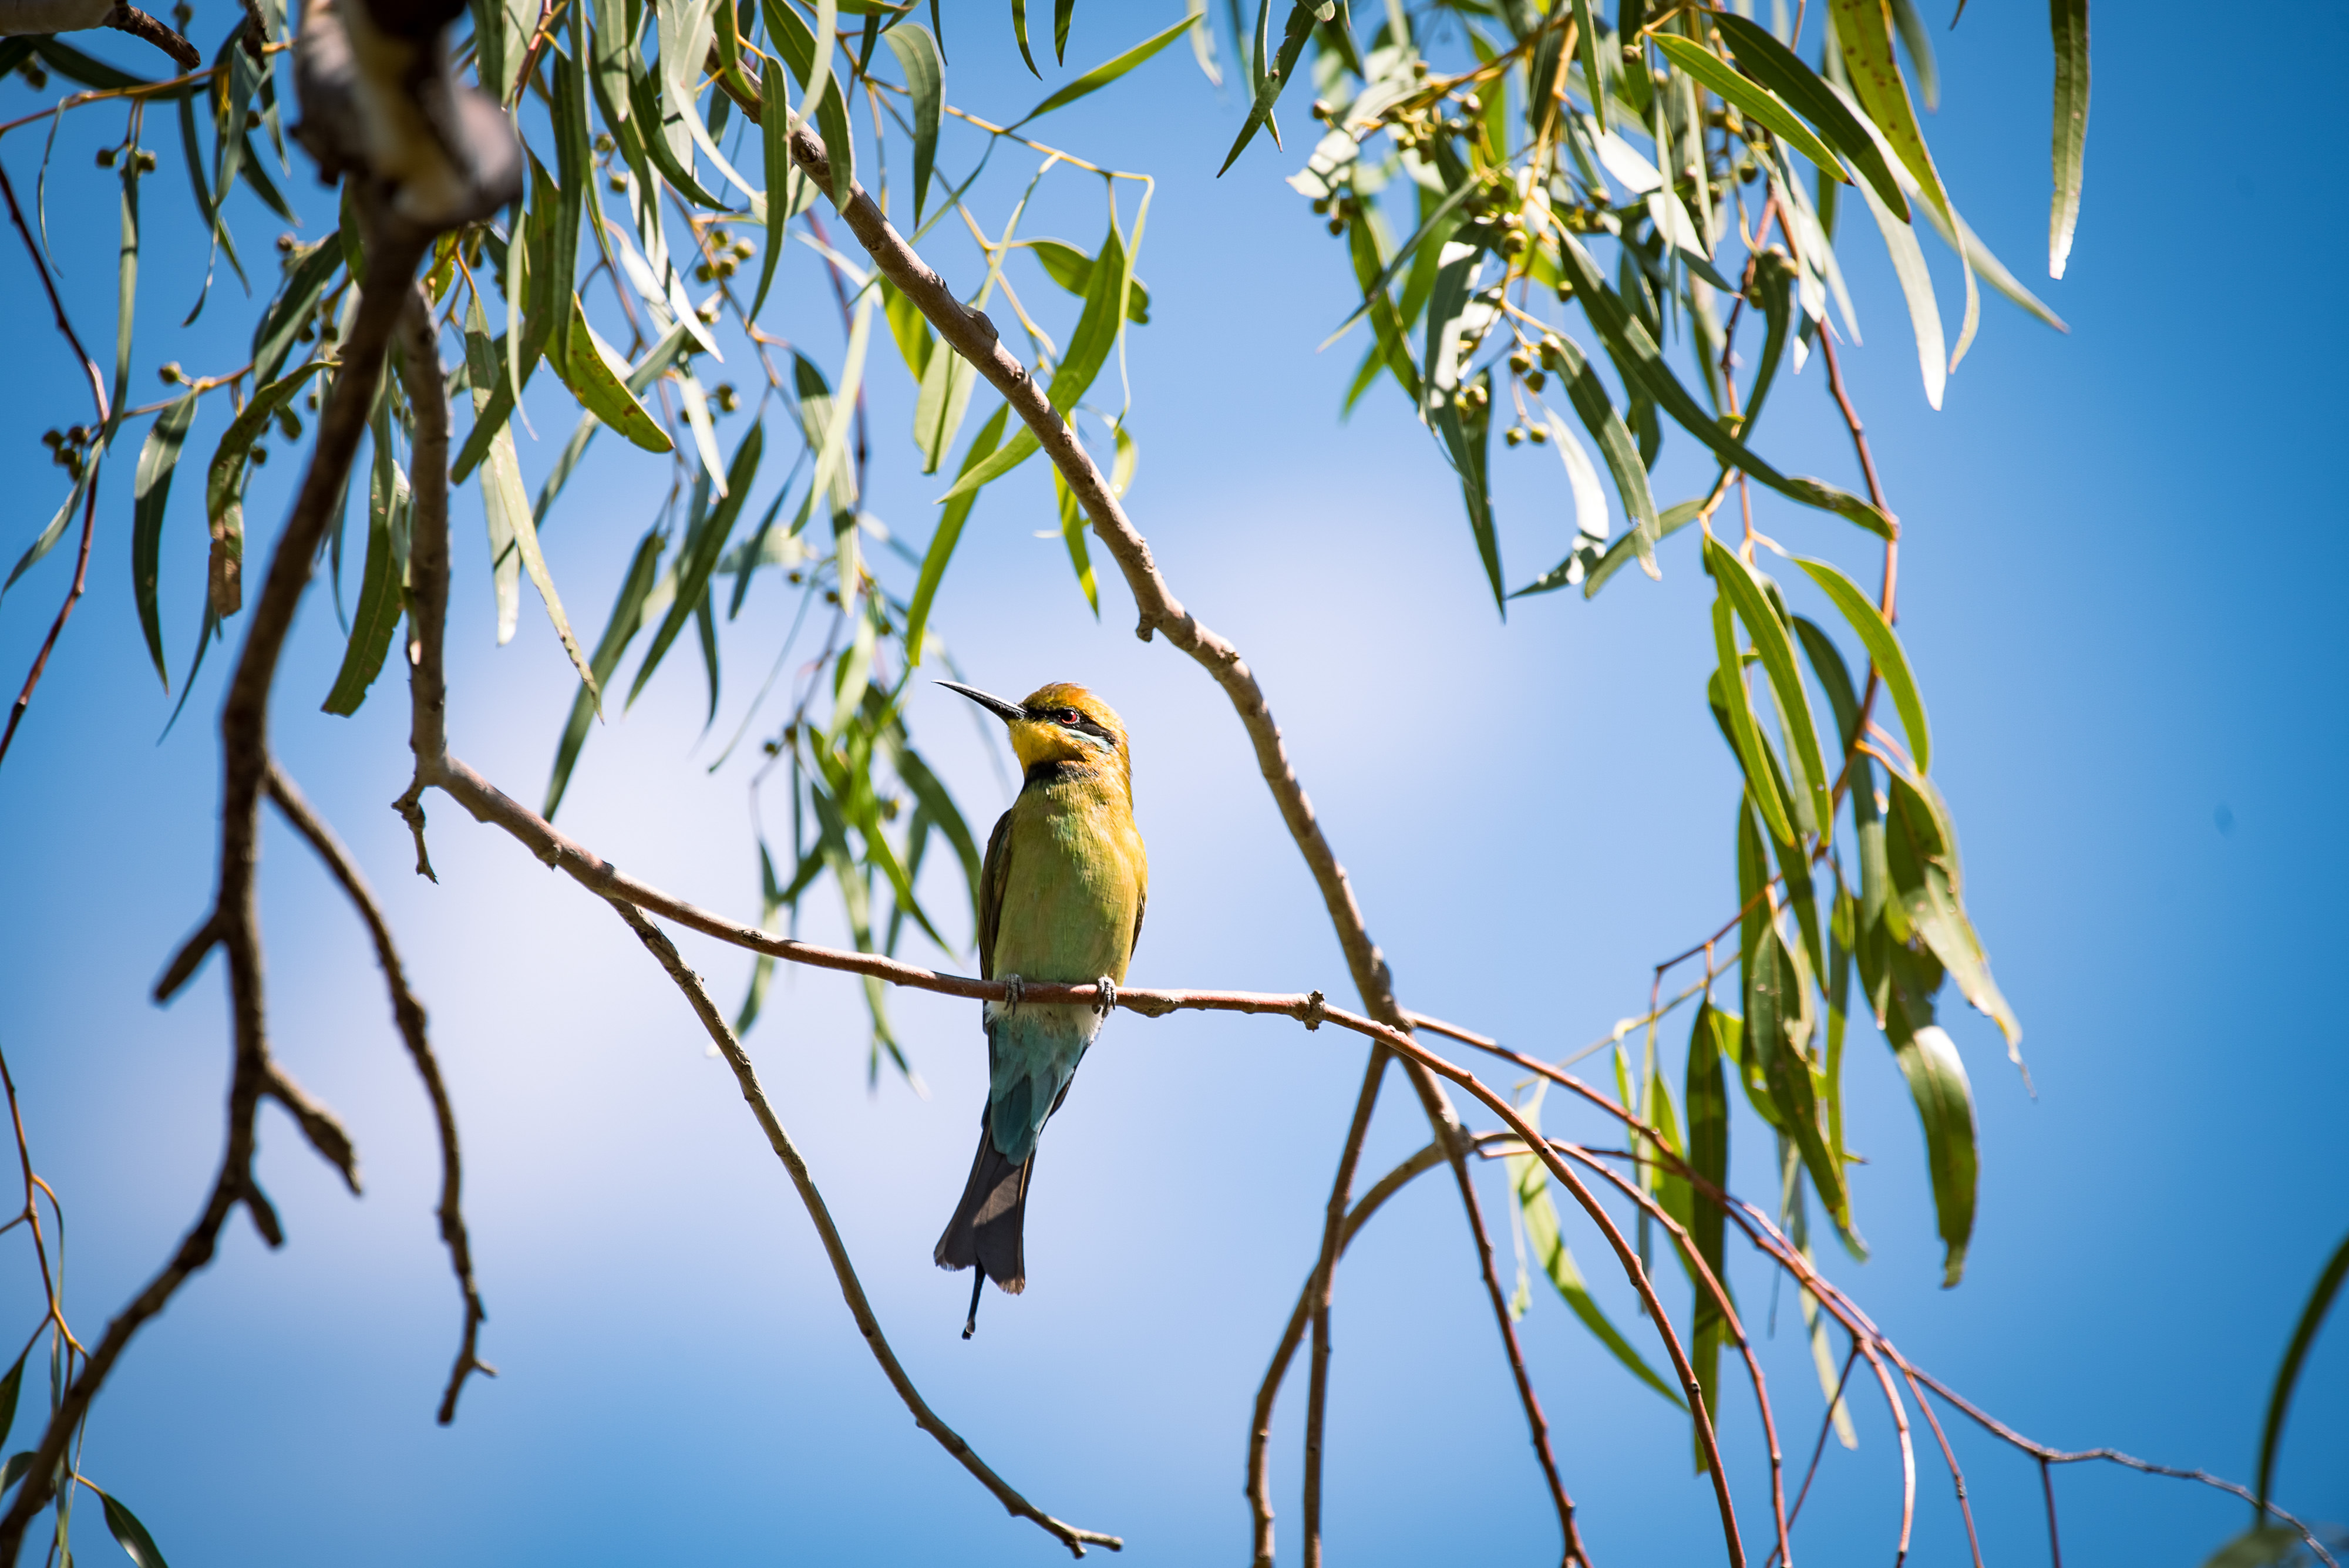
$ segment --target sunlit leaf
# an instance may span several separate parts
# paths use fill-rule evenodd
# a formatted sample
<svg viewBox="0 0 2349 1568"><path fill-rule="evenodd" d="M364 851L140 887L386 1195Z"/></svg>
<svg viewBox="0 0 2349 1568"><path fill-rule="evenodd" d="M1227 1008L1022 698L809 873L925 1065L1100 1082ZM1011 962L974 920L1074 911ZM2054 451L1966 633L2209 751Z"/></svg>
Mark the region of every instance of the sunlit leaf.
<svg viewBox="0 0 2349 1568"><path fill-rule="evenodd" d="M1857 635L1890 693L1907 735L1911 754L1920 774L1930 769L1930 740L1925 711L1900 641L1870 598L1832 564L1821 559L1795 557L1795 562L1826 593Z"/></svg>
<svg viewBox="0 0 2349 1568"><path fill-rule="evenodd" d="M593 655L592 665L598 687L607 687L627 646L642 625L646 599L656 579L666 540L657 527L647 532L636 549L605 630ZM583 684L576 694L558 747L541 815L551 820L554 816L591 725L596 705L588 688Z"/></svg>
<svg viewBox="0 0 2349 1568"><path fill-rule="evenodd" d="M2049 269L2051 278L2063 278L2076 224L2081 197L2090 91L2089 18L2087 0L2051 0L2050 18L2054 57L2053 161L2054 188L2050 218Z"/></svg>
<svg viewBox="0 0 2349 1568"><path fill-rule="evenodd" d="M135 472L132 567L134 599L154 666L168 692L170 681L160 622L159 592L160 538L171 479L186 436L196 412L199 394L191 389L160 411L142 445Z"/></svg>
<svg viewBox="0 0 2349 1568"><path fill-rule="evenodd" d="M1889 209L1907 221L1907 202L1877 145L1854 115L1807 65L1759 24L1727 11L1712 13L1706 19L1721 30L1743 73L1765 87L1810 121L1834 149L1850 161Z"/></svg>
<svg viewBox="0 0 2349 1568"><path fill-rule="evenodd" d="M1851 181L1834 153L1777 95L1728 66L1720 57L1691 39L1659 31L1652 39L1667 57L1695 80L1740 109L1747 118L1764 126L1826 173L1840 182Z"/></svg>
<svg viewBox="0 0 2349 1568"><path fill-rule="evenodd" d="M763 426L754 422L739 445L729 470L727 492L685 542L677 566L677 590L635 677L626 701L631 706L658 666L663 656L708 594L709 580L748 494L763 450Z"/></svg>
<svg viewBox="0 0 2349 1568"><path fill-rule="evenodd" d="M915 222L918 228L931 177L941 121L944 61L936 39L928 30L910 23L894 27L881 35L898 60L910 102L914 132L913 177Z"/></svg>

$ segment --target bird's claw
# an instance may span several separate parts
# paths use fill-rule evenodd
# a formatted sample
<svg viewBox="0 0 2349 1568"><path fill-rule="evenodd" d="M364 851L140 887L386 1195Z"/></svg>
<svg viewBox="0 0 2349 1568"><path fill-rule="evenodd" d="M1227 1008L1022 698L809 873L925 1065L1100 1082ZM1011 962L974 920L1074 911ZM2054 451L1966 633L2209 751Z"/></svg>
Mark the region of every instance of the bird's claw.
<svg viewBox="0 0 2349 1568"><path fill-rule="evenodd" d="M1004 978L1006 992L1003 1006L1006 1013L1016 1012L1023 999L1024 983L1020 975L1013 974Z"/></svg>
<svg viewBox="0 0 2349 1568"><path fill-rule="evenodd" d="M1098 977L1095 983L1098 992L1092 1006L1097 1014L1105 1017L1115 1009L1117 999L1117 987L1115 981L1109 976L1105 974Z"/></svg>

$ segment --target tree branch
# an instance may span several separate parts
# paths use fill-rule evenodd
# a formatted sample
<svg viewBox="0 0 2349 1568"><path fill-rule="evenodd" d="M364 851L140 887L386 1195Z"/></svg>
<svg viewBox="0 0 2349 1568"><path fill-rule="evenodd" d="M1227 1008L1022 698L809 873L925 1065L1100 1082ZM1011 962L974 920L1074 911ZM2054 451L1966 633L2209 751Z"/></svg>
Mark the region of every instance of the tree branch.
<svg viewBox="0 0 2349 1568"><path fill-rule="evenodd" d="M849 1310L876 1362L918 1425L1002 1502L1012 1516L1031 1520L1082 1558L1089 1544L1122 1550L1121 1538L1075 1527L1041 1511L995 1473L966 1441L930 1409L892 1351L867 1299L837 1229L801 1154L769 1103L752 1064L698 976L685 962L667 935L626 900L613 898L612 907L678 984L710 1038L734 1073L742 1096L792 1181L816 1228Z"/></svg>
<svg viewBox="0 0 2349 1568"><path fill-rule="evenodd" d="M204 1208L171 1258L114 1320L81 1370L61 1391L18 1493L0 1523L0 1563L14 1563L31 1518L50 1501L68 1443L128 1343L214 1254L221 1229L240 1203L272 1246L282 1243L282 1228L253 1173L258 1105L265 1095L286 1104L312 1142L356 1188L356 1168L339 1128L292 1085L268 1054L256 891L259 804L268 767L267 706L280 654L365 424L390 334L425 244L416 233L388 224L372 234L367 284L297 497L276 545L227 695L221 722L223 779L219 880L213 909L169 968L165 979L182 983L215 942L226 951L235 1052L228 1099L226 1148ZM369 213L374 202L363 194L360 212Z"/></svg>
<svg viewBox="0 0 2349 1568"><path fill-rule="evenodd" d="M388 991L394 1019L432 1105L441 1157L442 1182L437 1218L464 1307L460 1346L438 1412L439 1424L451 1424L463 1382L475 1371L494 1377L495 1369L477 1357L478 1334L486 1313L474 1274L468 1231L461 1210L461 1156L452 1104L428 1036L426 1013L411 990L388 924L371 889L346 846L273 760L266 774L269 796L317 854L367 925Z"/></svg>

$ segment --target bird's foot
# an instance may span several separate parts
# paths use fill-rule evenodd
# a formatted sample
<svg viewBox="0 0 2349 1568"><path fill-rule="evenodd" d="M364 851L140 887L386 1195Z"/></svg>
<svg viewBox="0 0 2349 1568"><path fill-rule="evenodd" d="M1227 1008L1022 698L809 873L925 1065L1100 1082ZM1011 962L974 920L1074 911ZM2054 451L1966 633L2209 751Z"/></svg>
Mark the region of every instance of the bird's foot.
<svg viewBox="0 0 2349 1568"><path fill-rule="evenodd" d="M1007 1014L1016 1012L1023 999L1024 982L1019 975L1013 974L1004 977L1006 994L1003 1003L1003 1010Z"/></svg>
<svg viewBox="0 0 2349 1568"><path fill-rule="evenodd" d="M1117 986L1112 978L1105 974L1097 978L1095 984L1098 993L1092 1006L1097 1014L1105 1017L1115 1009L1117 998Z"/></svg>

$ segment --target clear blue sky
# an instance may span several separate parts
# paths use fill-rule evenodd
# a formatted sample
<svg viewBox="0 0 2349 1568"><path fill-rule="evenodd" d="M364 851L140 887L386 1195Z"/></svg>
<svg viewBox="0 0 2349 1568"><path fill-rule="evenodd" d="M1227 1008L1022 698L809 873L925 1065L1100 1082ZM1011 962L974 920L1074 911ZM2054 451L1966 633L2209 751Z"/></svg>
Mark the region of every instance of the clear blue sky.
<svg viewBox="0 0 2349 1568"><path fill-rule="evenodd" d="M2099 7L2085 210L2069 277L2044 296L2073 325L2062 338L1993 298L1974 350L1936 415L1925 408L1889 268L1864 234L1847 254L1867 345L1849 357L1895 510L1904 518L1902 627L1932 706L1936 771L1962 834L1969 898L2007 994L2023 1015L2035 1100L2004 1064L1993 1029L1961 1006L1951 1020L1977 1091L1984 1159L1979 1231L1965 1284L1939 1290L1914 1114L1886 1052L1864 1034L1851 1057L1857 1203L1876 1256L1830 1262L1879 1323L1920 1362L2033 1436L2250 1478L2267 1386L2302 1296L2348 1225L2338 1127L2349 1090L2325 953L2349 864L2330 805L2349 709L2332 673L2345 521L2325 431L2335 389L2312 262L2342 239L2339 204L2314 200L2313 150L2330 129L2349 23L2324 8L2297 15L2282 47L2178 5ZM362 1152L368 1188L353 1201L273 1111L263 1117L263 1176L292 1237L271 1255L240 1221L218 1262L137 1342L91 1425L85 1467L191 1563L1042 1562L1059 1548L1011 1520L916 1429L864 1354L802 1213L680 1000L610 915L437 796L437 888L407 875L404 707L388 682L354 720L316 716L340 637L322 591L304 607L277 705L281 755L366 861L403 940L460 1107L469 1212L501 1370L433 1427L457 1304L429 1216L438 1185L427 1111L389 1024L361 931L302 849L272 824L263 883L277 1048ZM1154 319L1129 338L1141 449L1132 508L1178 592L1241 646L1264 684L1409 1003L1552 1056L1602 1034L1646 998L1646 971L1732 909L1732 765L1702 704L1708 595L1686 536L1665 550L1666 580L1544 598L1495 623L1446 470L1390 389L1336 421L1351 347L1316 356L1345 306L1344 258L1280 180L1303 160L1261 142L1220 182L1209 178L1237 121L1178 47L1048 134L1161 181L1141 260ZM784 1120L806 1147L899 1354L941 1413L1043 1507L1125 1537L1138 1564L1236 1560L1248 1401L1308 1262L1362 1055L1349 1037L1273 1020L1120 1015L1092 1055L1043 1160L1030 1217L1031 1289L957 1340L965 1286L927 1252L961 1181L984 1075L970 1005L913 994L895 1002L930 1098L887 1079L869 1096L853 984L786 974L750 1044ZM69 1304L86 1339L175 1243L218 1156L226 1021L217 965L168 1011L147 986L206 903L218 788L213 722L225 659L157 743L169 711L128 594L129 462L110 469L90 591L0 779L0 1034L72 1227ZM988 493L937 617L965 670L1014 694L1050 678L1093 685L1136 734L1137 797L1155 877L1136 981L1350 992L1310 886L1222 698L1187 660L1132 637L1122 584L1107 577L1097 626L1070 582L1040 464ZM1344 1563L1536 1562L1556 1549L1454 1199L1429 1183L1382 1217L1340 1275L1329 1537ZM636 874L718 909L756 915L743 770L707 774L699 673L681 653L642 703L592 740L562 826ZM1538 1296L1523 1330L1594 1553L1603 1563L1717 1560L1709 1492L1689 1473L1685 1428ZM1947 101L1931 130L1972 223L2027 281L2041 278L2050 64L2039 14L1993 4L1940 37ZM528 603L515 643L493 645L477 501L458 516L451 735L457 751L534 799L570 698L562 652ZM2243 1521L2236 1502L2174 1482L2079 1468L2058 1475L2068 1563L2195 1563ZM192 234L166 115L150 128L161 157L138 373L238 365L253 309L224 274L202 323L185 337ZM83 416L20 253L0 262L18 302L0 476L19 502L1 549L46 522L61 480L32 435ZM594 629L657 502L650 469L604 452L546 531L574 615ZM1880 1562L1898 1527L1896 1450L1880 1405L1858 1401L1861 1450L1831 1453L1796 1541L1806 1562ZM88 116L59 137L48 209L78 323L98 346L111 317L114 192L90 152L119 116ZM2317 1519L2349 1521L2349 1333L2334 1324L2306 1372L2278 1490ZM2033 1563L2044 1549L2036 1476L2016 1457L1956 1430L1992 1562ZM873 510L926 538L938 485L908 458L908 395L878 343ZM1514 581L1562 554L1571 524L1547 455L1496 460ZM998 7L949 8L949 92L981 113L1028 104ZM1781 388L1766 446L1795 469L1857 483L1816 366ZM182 470L166 538L164 607L183 667L202 562L198 469ZM957 699L917 697L916 716L982 824L1001 789ZM1766 1347L1789 1449L1806 1456L1819 1400L1791 1297ZM64 588L61 550L0 606L0 669L12 691ZM733 631L722 732L772 655L783 604L771 583ZM1917 1563L1966 1559L1943 1473L1921 1435ZM838 356L828 291L804 253L777 288L821 362ZM1071 64L1105 57L1175 12L1081 6ZM1764 1496L1749 1402L1733 1393L1723 1427L1756 1525ZM1302 1383L1276 1440L1283 1549L1294 1552ZM1030 233L1099 234L1092 189L1051 186ZM1773 504L1763 524L1863 568L1862 542ZM1369 1164L1381 1170L1425 1138L1406 1102L1375 1128ZM28 1324L35 1287L18 1239L0 1242L0 1296ZM1593 1236L1569 1232L1620 1322L1634 1321ZM732 1002L740 955L688 940L691 958ZM1737 1182L1768 1189L1759 1135L1741 1120ZM534 476L572 418L535 400ZM270 469L250 509L273 530L291 464ZM247 257L271 267L266 216L248 202ZM1686 437L1668 438L1666 490L1696 472ZM0 144L28 195L35 131ZM1769 1285L1741 1261L1740 1289L1758 1324ZM939 252L959 288L975 281L967 245Z"/></svg>

